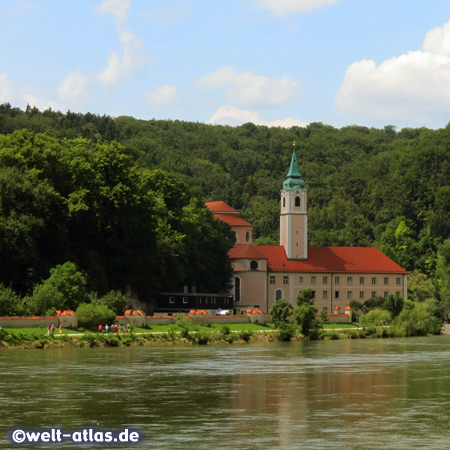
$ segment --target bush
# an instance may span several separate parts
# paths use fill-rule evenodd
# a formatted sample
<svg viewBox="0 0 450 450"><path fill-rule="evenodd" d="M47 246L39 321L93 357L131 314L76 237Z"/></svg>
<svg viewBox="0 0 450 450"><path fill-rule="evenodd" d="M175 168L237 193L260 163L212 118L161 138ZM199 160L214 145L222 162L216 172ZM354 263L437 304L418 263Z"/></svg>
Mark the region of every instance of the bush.
<svg viewBox="0 0 450 450"><path fill-rule="evenodd" d="M440 334L443 324L442 320L432 315L427 309L428 304L424 303L417 304L411 309L404 309L397 317L394 324L397 333L406 336L424 336L428 334Z"/></svg>
<svg viewBox="0 0 450 450"><path fill-rule="evenodd" d="M277 339L280 341L290 341L295 334L295 328L294 324L284 323L286 324L283 324L279 327L277 335Z"/></svg>
<svg viewBox="0 0 450 450"><path fill-rule="evenodd" d="M105 305L97 304L91 304L85 303L80 305L77 309L77 313L79 325L88 329L95 330L97 329L99 324L109 324L114 322L116 316L114 312Z"/></svg>
<svg viewBox="0 0 450 450"><path fill-rule="evenodd" d="M374 309L359 317L359 322L362 327L373 328L380 326L386 326L390 324L392 319L391 313L389 311L380 309Z"/></svg>
<svg viewBox="0 0 450 450"><path fill-rule="evenodd" d="M240 339L248 343L253 335L252 331L248 330L244 330L239 333L239 335Z"/></svg>

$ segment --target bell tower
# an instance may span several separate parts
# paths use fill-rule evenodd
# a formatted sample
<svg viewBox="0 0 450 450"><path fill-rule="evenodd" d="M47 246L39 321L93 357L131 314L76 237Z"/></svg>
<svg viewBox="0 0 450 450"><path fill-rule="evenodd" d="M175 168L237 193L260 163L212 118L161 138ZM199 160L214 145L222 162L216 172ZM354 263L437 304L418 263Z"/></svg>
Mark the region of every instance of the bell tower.
<svg viewBox="0 0 450 450"><path fill-rule="evenodd" d="M288 259L302 260L306 260L308 256L307 235L307 194L304 182L299 171L296 155L294 150L292 157L289 171L286 179L283 184L283 188L281 192L280 233L280 245L284 247Z"/></svg>

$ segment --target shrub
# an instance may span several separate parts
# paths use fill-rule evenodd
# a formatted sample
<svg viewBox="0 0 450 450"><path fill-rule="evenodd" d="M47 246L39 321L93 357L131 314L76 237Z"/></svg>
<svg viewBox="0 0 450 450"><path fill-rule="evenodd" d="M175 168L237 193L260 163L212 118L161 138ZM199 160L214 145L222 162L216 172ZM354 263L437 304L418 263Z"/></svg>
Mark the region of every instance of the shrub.
<svg viewBox="0 0 450 450"><path fill-rule="evenodd" d="M116 316L114 312L105 305L97 304L91 304L85 303L80 305L77 309L77 313L79 325L88 329L96 330L99 324L108 324L114 322Z"/></svg>
<svg viewBox="0 0 450 450"><path fill-rule="evenodd" d="M290 341L295 334L295 328L294 324L284 323L286 324L283 324L279 327L277 335L277 339L280 341Z"/></svg>
<svg viewBox="0 0 450 450"><path fill-rule="evenodd" d="M386 326L390 324L392 319L391 313L389 311L380 309L374 309L359 317L359 322L363 327L372 328L380 326Z"/></svg>
<svg viewBox="0 0 450 450"><path fill-rule="evenodd" d="M239 333L239 338L248 343L253 335L252 331L248 330L244 330Z"/></svg>

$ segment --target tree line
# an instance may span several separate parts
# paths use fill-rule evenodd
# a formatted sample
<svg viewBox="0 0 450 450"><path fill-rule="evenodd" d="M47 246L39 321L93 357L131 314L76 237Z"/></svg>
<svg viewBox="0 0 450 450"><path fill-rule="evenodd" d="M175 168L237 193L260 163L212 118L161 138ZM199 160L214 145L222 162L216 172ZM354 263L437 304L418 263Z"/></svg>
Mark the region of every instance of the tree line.
<svg viewBox="0 0 450 450"><path fill-rule="evenodd" d="M7 104L0 106L0 132L8 139L23 128L32 134L43 133L42 139L72 146L78 141L88 154L96 147L100 156L104 147L120 148L120 154L140 173L159 173L170 180L167 187L174 187L179 183L186 199L197 198L199 203L221 199L240 211L254 226L255 243L278 243L279 193L288 169L294 141L301 172L308 190L309 245L376 246L407 270L421 275L431 287L428 291L445 303L450 293L449 265L450 228L450 126L436 130L422 128L397 130L390 125L380 129L351 125L340 129L320 123L312 123L305 127L272 128L249 123L236 127L167 120L139 120L125 116L114 118L92 114L64 113L28 108L24 111ZM73 217L83 216L83 189L74 192L70 199ZM152 190L157 192L159 182L154 174ZM107 262L112 264L111 255L106 252ZM98 255L101 250L94 247L93 253ZM159 281L166 275L158 273ZM172 253L163 250L161 256ZM170 260L163 264L170 268ZM179 230L169 227L171 232ZM119 195L120 188L113 195Z"/></svg>

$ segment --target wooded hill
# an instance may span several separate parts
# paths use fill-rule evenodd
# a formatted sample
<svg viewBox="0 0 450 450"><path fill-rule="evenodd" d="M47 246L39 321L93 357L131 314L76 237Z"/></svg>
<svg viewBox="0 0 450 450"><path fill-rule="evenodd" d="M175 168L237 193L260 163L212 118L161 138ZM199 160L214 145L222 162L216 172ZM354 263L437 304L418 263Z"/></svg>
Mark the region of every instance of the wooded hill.
<svg viewBox="0 0 450 450"><path fill-rule="evenodd" d="M304 128L270 128L249 123L238 127L219 126L168 120L139 120L129 117L114 118L89 114L63 113L27 108L26 112L4 104L0 109L0 133L7 135L24 128L34 133L44 133L69 149L75 144L63 140L83 138L84 153L96 148L99 155L105 146L123 151L137 167L151 170L160 169L170 174L171 183L181 182L178 195L197 198L200 202L222 200L239 210L255 227L254 235L258 243L276 243L278 239L279 215L279 192L288 169L294 141L301 172L308 190L309 245L376 246L408 270L417 270L432 277L436 274L439 248L445 273L450 261L450 242L444 242L450 235L450 126L437 130L422 128L397 130L391 126L379 129L351 125L340 129L320 123L313 123ZM107 143L114 140L121 145ZM152 189L161 189L155 183Z"/></svg>

